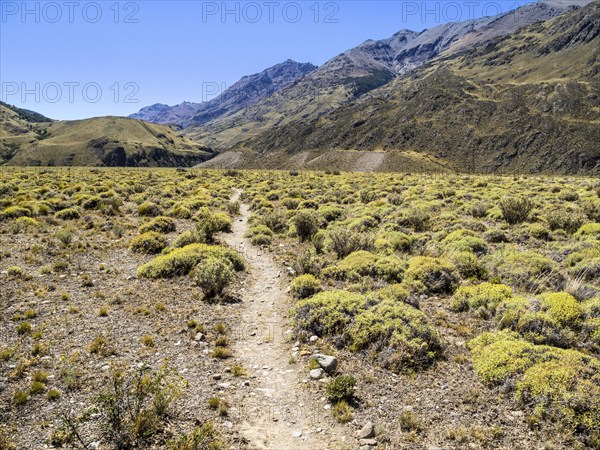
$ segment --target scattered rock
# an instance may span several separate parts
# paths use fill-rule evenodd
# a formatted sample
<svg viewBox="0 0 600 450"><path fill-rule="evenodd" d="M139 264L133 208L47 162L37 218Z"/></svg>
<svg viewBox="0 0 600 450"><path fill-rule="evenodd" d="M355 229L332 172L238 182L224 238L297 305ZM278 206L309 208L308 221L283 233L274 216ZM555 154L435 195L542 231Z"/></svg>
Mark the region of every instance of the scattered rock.
<svg viewBox="0 0 600 450"><path fill-rule="evenodd" d="M360 438L359 443L361 446L368 446L372 447L373 446L377 446L377 440L375 439L361 439Z"/></svg>
<svg viewBox="0 0 600 450"><path fill-rule="evenodd" d="M314 356L321 368L325 370L327 373L331 373L335 371L337 367L338 362L337 357L320 354L313 355Z"/></svg>
<svg viewBox="0 0 600 450"><path fill-rule="evenodd" d="M313 343L317 341L319 339L318 336L314 335L309 338L309 342Z"/></svg>
<svg viewBox="0 0 600 450"><path fill-rule="evenodd" d="M310 371L310 378L314 380L318 380L324 377L325 376L325 372L322 368L318 368Z"/></svg>
<svg viewBox="0 0 600 450"><path fill-rule="evenodd" d="M292 437L298 438L302 437L303 433L300 431L296 431L292 433Z"/></svg>
<svg viewBox="0 0 600 450"><path fill-rule="evenodd" d="M215 380L221 380L222 376L221 374L213 374L212 377Z"/></svg>
<svg viewBox="0 0 600 450"><path fill-rule="evenodd" d="M205 339L205 335L199 332L199 333L196 334L194 338L196 342L197 341L204 341Z"/></svg>
<svg viewBox="0 0 600 450"><path fill-rule="evenodd" d="M358 439L367 439L375 437L375 428L374 424L370 421L369 421L358 431L357 435Z"/></svg>

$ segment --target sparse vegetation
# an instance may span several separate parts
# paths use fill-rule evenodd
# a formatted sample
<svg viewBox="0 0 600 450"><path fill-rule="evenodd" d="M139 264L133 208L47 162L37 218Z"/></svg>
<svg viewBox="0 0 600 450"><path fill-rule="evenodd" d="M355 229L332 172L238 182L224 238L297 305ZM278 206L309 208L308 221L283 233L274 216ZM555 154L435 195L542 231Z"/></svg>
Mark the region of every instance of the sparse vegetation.
<svg viewBox="0 0 600 450"><path fill-rule="evenodd" d="M124 446L186 449L234 445L226 422L236 423L238 389L254 388L257 369L237 351L240 336L261 342L266 354L280 331L240 326L238 313L248 306L246 294L257 275L253 251L227 245L237 208L229 205L233 186L243 190L240 201L250 206L247 240L265 247L258 258L272 258L281 265L267 285L289 282L293 329L281 331L292 351L289 361L306 374L321 367L314 353L334 355L340 360L336 370L321 376L306 393L331 401L331 414L338 423L363 423L380 397L407 399L385 401L389 412L376 423L378 445L393 448L416 446L435 433L441 446L504 447L552 442L559 448L593 448L597 441L595 405L600 397L596 375L600 345L599 227L595 211L597 182L586 178L553 177L443 176L378 174L266 173L240 171L234 178L210 171L82 169L83 176L56 169L7 169L9 190L2 190L8 180L0 181L0 210L17 207L0 217L0 232L8 239L0 254L3 293L7 294L5 341L0 344L1 375L10 425L17 416L28 433L8 435L24 449L37 434L41 445L77 447L76 429L85 443L99 440L108 449L120 438ZM141 360L153 365L164 357L196 386L216 386L217 391L198 389L186 393L197 406L192 419L169 407L165 416L154 412L155 390L147 394L140 415L124 414L119 438L110 423L107 406L93 401L97 393L115 395L113 373L121 373L120 393L134 385ZM69 410L71 399L87 406L62 424L44 432L25 412L49 404L57 411ZM500 206L507 192L515 199L529 198L534 203L522 222L509 223ZM462 418L454 424L432 422L426 411L441 398L451 400L443 406ZM489 399L500 416L524 413L498 427L487 422ZM140 390L153 384L157 370L143 369ZM79 210L79 219L56 218L58 211ZM137 211L146 201L158 206L147 214ZM265 311L271 307L270 288L264 289ZM113 198L115 207L102 205Z"/></svg>

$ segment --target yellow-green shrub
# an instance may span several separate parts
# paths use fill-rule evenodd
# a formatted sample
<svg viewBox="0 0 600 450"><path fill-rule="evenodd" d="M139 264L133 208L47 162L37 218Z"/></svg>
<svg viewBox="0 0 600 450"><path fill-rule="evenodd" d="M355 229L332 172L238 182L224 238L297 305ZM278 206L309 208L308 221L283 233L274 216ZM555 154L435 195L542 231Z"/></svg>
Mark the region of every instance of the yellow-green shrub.
<svg viewBox="0 0 600 450"><path fill-rule="evenodd" d="M210 298L222 295L224 289L234 280L234 272L232 263L228 259L209 255L196 266L191 275L196 284L200 286L206 296Z"/></svg>
<svg viewBox="0 0 600 450"><path fill-rule="evenodd" d="M501 251L494 254L491 259L491 265L490 272L497 275L503 283L528 290L534 290L541 287L554 287L560 275L551 276L555 266L554 261L542 254L537 252L528 250L522 251L515 248L507 251Z"/></svg>
<svg viewBox="0 0 600 450"><path fill-rule="evenodd" d="M138 206L138 216L147 216L154 217L162 215L162 209L156 204L152 202L144 202Z"/></svg>
<svg viewBox="0 0 600 450"><path fill-rule="evenodd" d="M485 383L492 385L499 385L511 380L515 383L515 395L516 399L533 408L533 413L540 418L564 427L575 433L581 434L587 444L598 443L600 438L600 361L595 357L573 350L565 350L543 345L536 345L520 339L514 334L509 332L483 333L469 343L473 356L473 364L476 372Z"/></svg>
<svg viewBox="0 0 600 450"><path fill-rule="evenodd" d="M78 209L76 208L66 208L55 213L55 218L58 219L67 220L71 220L78 219L81 215Z"/></svg>
<svg viewBox="0 0 600 450"><path fill-rule="evenodd" d="M422 312L405 303L387 299L369 309L358 314L349 330L351 343L351 349L357 351L371 348L379 352L377 358L382 366L396 372L428 365L435 359L441 347L440 339L437 333L427 322L426 317Z"/></svg>
<svg viewBox="0 0 600 450"><path fill-rule="evenodd" d="M306 331L310 333L321 337L328 336L341 336L347 333L348 327L357 314L365 309L366 299L363 295L340 290L322 292L317 294L312 297L299 301L296 306L295 311L295 322L296 328L300 331Z"/></svg>
<svg viewBox="0 0 600 450"><path fill-rule="evenodd" d="M32 212L28 209L23 207L17 206L9 206L3 210L1 215L0 216L0 217L7 218L16 218L26 216L31 216Z"/></svg>
<svg viewBox="0 0 600 450"><path fill-rule="evenodd" d="M441 243L448 252L458 252L469 251L477 253L482 253L487 250L487 246L483 240L470 230L460 229L451 233L443 239Z"/></svg>
<svg viewBox="0 0 600 450"><path fill-rule="evenodd" d="M512 289L508 286L500 284L494 284L485 282L474 286L462 286L455 293L452 301L451 308L457 311L482 310L478 313L484 317L492 316L495 312L498 305L512 297Z"/></svg>
<svg viewBox="0 0 600 450"><path fill-rule="evenodd" d="M418 256L410 259L408 263L408 267L405 273L405 284L413 290L435 294L441 294L452 293L458 287L459 278L453 265L449 262L443 259L424 256Z"/></svg>
<svg viewBox="0 0 600 450"><path fill-rule="evenodd" d="M204 243L204 236L196 231L187 230L179 235L172 244L172 247L177 248L181 248L191 244L198 243Z"/></svg>
<svg viewBox="0 0 600 450"><path fill-rule="evenodd" d="M400 281L406 265L399 259L393 256L382 257L367 251L361 250L352 253L336 264L325 269L323 275L340 280L356 280L360 278L369 276L375 278L379 278L389 282Z"/></svg>
<svg viewBox="0 0 600 450"><path fill-rule="evenodd" d="M175 222L172 218L164 216L159 216L154 218L148 222L143 224L139 228L139 233L145 233L151 231L162 233L168 233L176 231L176 226Z"/></svg>
<svg viewBox="0 0 600 450"><path fill-rule="evenodd" d="M297 277L292 281L291 286L291 292L296 298L303 299L309 297L315 294L321 290L321 283L317 278L310 274L305 274Z"/></svg>
<svg viewBox="0 0 600 450"><path fill-rule="evenodd" d="M232 263L235 270L239 271L244 269L244 263L241 257L234 250L219 246L202 244L192 244L181 248L172 250L169 254L159 256L138 268L137 273L139 277L154 278L167 278L186 275L197 265L210 256L227 259Z"/></svg>
<svg viewBox="0 0 600 450"><path fill-rule="evenodd" d="M159 233L153 231L149 231L133 238L130 244L131 250L135 252L149 254L155 254L161 252L165 248L167 244L164 236Z"/></svg>
<svg viewBox="0 0 600 450"><path fill-rule="evenodd" d="M581 226L578 230L575 235L581 238L600 238L600 223L588 223Z"/></svg>

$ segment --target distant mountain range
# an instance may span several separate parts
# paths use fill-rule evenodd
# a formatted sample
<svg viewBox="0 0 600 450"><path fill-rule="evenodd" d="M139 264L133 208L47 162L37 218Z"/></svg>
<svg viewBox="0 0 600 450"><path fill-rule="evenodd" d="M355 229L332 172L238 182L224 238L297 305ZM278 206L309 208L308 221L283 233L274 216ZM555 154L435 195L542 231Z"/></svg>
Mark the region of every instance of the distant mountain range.
<svg viewBox="0 0 600 450"><path fill-rule="evenodd" d="M176 124L184 127L201 125L217 118L228 116L254 104L282 90L300 78L317 68L309 63L298 63L290 59L256 74L244 77L212 100L201 103L186 102L173 106L157 104L144 108L128 117L163 124Z"/></svg>
<svg viewBox="0 0 600 450"><path fill-rule="evenodd" d="M490 172L514 172L599 173L600 111L599 101L600 0L542 0L495 17L446 24L420 32L401 30L386 40L370 40L335 57L319 67L289 60L258 73L244 77L211 101L170 106L161 103L143 108L128 119L110 118L40 124L0 104L0 112L11 111L0 136L0 154L11 164L47 162L48 145L55 142L52 161L57 164L122 164L124 159L109 157L116 147L124 147L126 164L164 165L190 165L196 157L207 167L241 167L367 170L440 170ZM149 149L161 149L161 157L147 157ZM103 151L93 150L99 139ZM77 148L88 156L79 158ZM46 138L37 136L43 128ZM59 124L70 124L71 131ZM144 125L145 121L162 125Z"/></svg>

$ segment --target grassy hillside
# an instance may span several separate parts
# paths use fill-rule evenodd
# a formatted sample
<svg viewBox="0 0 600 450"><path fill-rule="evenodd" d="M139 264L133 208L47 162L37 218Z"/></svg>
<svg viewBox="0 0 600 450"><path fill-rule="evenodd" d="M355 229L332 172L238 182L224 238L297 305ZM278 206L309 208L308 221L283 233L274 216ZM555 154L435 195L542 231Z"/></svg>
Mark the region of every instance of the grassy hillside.
<svg viewBox="0 0 600 450"><path fill-rule="evenodd" d="M596 1L585 7L547 22L535 24L507 37L496 39L476 49L439 57L421 69L402 77L350 104L315 119L300 120L269 130L236 149L252 153L261 161L276 160L307 151L329 152L342 150L383 151L389 154L410 151L425 153L444 161L449 168L458 167L466 171L600 173L600 157L597 144L600 140L600 18L600 2ZM379 170L391 170L382 164Z"/></svg>
<svg viewBox="0 0 600 450"><path fill-rule="evenodd" d="M0 135L0 154L7 165L36 165L121 166L189 166L197 164L213 156L212 151L180 135L179 131L171 127L146 123L138 120L113 117L105 117L74 121L61 121L40 124L28 122L18 117L16 113L2 106L2 135Z"/></svg>

